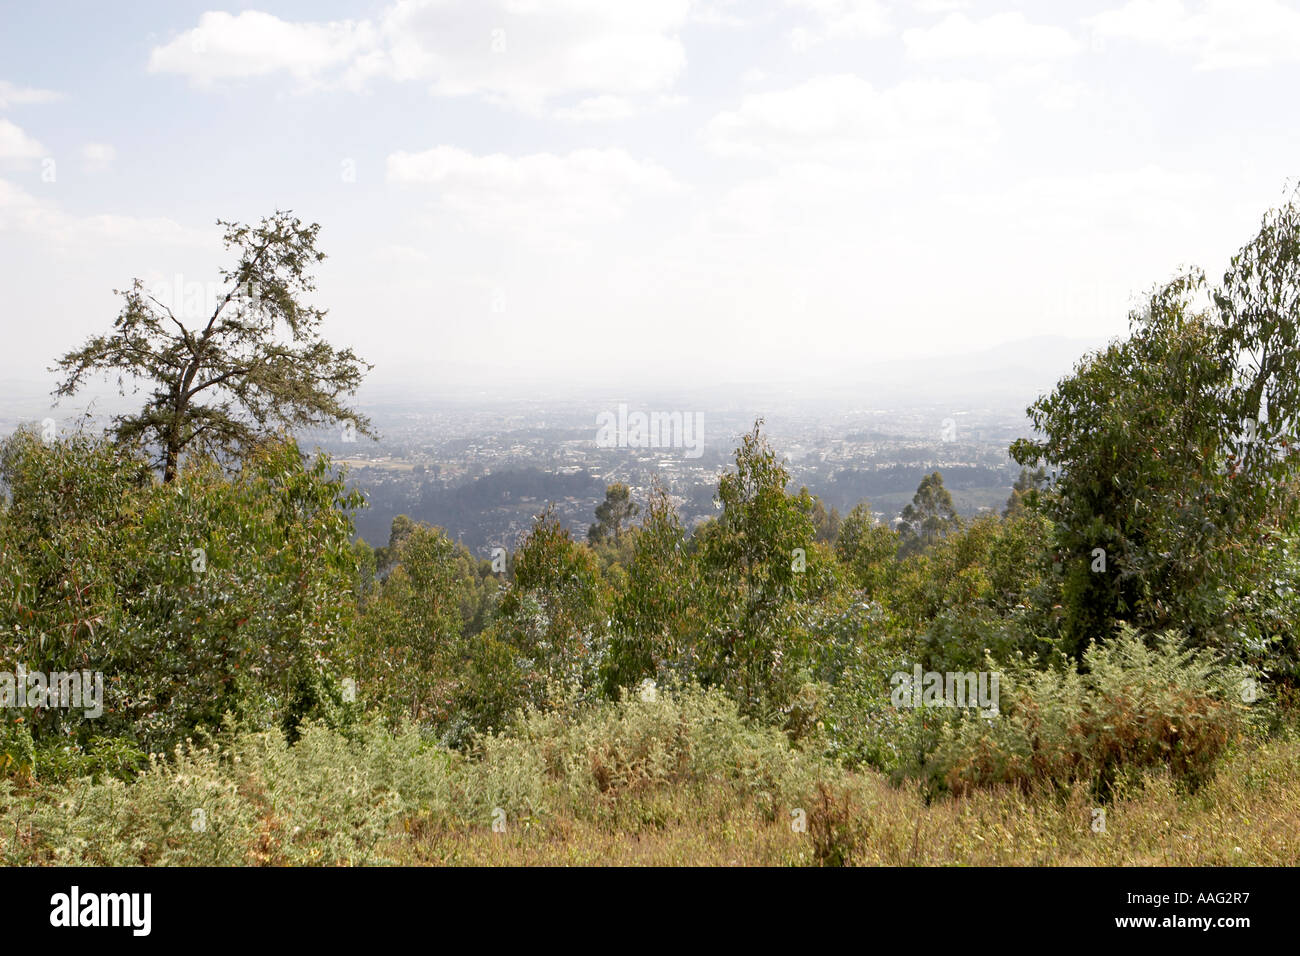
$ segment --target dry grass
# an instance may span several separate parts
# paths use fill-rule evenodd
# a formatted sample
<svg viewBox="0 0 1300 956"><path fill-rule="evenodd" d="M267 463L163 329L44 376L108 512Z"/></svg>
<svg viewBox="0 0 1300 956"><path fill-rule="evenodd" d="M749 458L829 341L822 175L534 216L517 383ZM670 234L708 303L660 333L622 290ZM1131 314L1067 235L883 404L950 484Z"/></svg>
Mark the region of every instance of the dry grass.
<svg viewBox="0 0 1300 956"><path fill-rule="evenodd" d="M505 733L482 738L473 755L432 747L412 727L395 734L375 723L348 734L310 725L292 747L275 731L242 736L225 746L193 744L151 764L130 782L82 778L64 783L0 779L0 860L9 864L186 865L697 865L710 866L1297 865L1300 861L1300 733L1285 729L1273 738L1245 736L1220 758L1195 791L1168 766L1118 778L1101 827L1094 828L1098 803L1085 784L991 785L928 798L924 781L897 786L876 772L848 773L813 753L796 749L779 731L744 720L718 692L695 691L649 703L633 699L566 712L530 713ZM204 827L194 828L195 807L203 810Z"/></svg>
<svg viewBox="0 0 1300 956"><path fill-rule="evenodd" d="M1090 866L1297 865L1300 861L1300 742L1290 741L1245 749L1225 760L1211 781L1195 794L1179 793L1165 774L1152 774L1105 808L1105 832L1094 832L1094 802L1081 786L1065 797L1003 789L940 799L927 806L919 788L898 789L876 774L849 775L838 793L829 795L830 811L810 800L807 832L796 833L784 812L773 819L756 808L693 800L667 800L656 820L638 828L615 829L561 813L550 819L507 824L506 833L495 833L487 826L456 829L418 827L395 838L386 853L402 863L444 865L614 865L763 866L815 865L827 857L818 847L818 830L836 829L823 815L852 802L840 849L852 865Z"/></svg>

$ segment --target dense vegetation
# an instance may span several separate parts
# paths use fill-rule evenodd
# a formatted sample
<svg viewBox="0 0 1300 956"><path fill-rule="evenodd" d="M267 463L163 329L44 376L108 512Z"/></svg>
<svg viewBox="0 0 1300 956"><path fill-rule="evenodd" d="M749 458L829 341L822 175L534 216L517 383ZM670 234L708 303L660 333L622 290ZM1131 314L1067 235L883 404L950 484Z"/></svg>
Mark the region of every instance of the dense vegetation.
<svg viewBox="0 0 1300 956"><path fill-rule="evenodd" d="M504 561L481 561L441 530L399 517L382 549L353 542L353 516L362 503L324 456L305 457L289 437L259 439L162 458L120 428L112 437L12 435L0 454L5 500L0 516L0 664L12 671L102 671L106 682L103 716L50 706L0 711L0 847L10 861L279 863L536 859L750 862L1295 862L1299 785L1292 701L1300 666L1295 635L1298 523L1293 421L1299 404L1300 214L1293 203L1271 213L1217 286L1193 272L1153 291L1127 339L1091 356L1029 410L1038 434L1011 449L1024 469L1002 514L959 520L938 472L926 476L895 527L876 524L865 501L841 517L791 481L757 422L718 481L716 518L688 533L666 491L639 502L612 485L585 541L575 540L548 509ZM996 709L897 705L893 677L915 671L999 674ZM1196 835L1196 849L1162 843L1171 826ZM990 829L1016 848L976 846Z"/></svg>

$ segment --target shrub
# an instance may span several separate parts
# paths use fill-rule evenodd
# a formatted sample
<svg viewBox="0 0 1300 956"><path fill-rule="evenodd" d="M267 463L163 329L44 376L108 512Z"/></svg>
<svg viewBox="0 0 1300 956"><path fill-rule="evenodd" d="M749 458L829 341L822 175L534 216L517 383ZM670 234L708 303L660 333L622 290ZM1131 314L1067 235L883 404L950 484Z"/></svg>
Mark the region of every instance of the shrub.
<svg viewBox="0 0 1300 956"><path fill-rule="evenodd" d="M64 782L82 777L114 776L129 781L147 762L147 755L122 737L91 737L86 746L75 743L59 743L56 739L35 752L35 773L40 782Z"/></svg>
<svg viewBox="0 0 1300 956"><path fill-rule="evenodd" d="M418 816L444 819L451 805L447 758L426 745L410 725L392 733L371 722L349 737L318 724L309 724L292 747L274 732L241 737L234 754L242 770L234 774L242 791L260 808L260 848L268 862L319 865L362 865L386 862L381 843L401 821Z"/></svg>
<svg viewBox="0 0 1300 956"><path fill-rule="evenodd" d="M32 857L7 862L47 862L62 865L120 866L147 865L237 865L252 862L257 813L222 766L226 756L218 746L190 743L178 745L169 761L152 754L147 767L129 784L115 777L78 779L36 801L27 820L35 837L28 850Z"/></svg>
<svg viewBox="0 0 1300 956"><path fill-rule="evenodd" d="M34 775L35 753L32 737L22 718L15 718L0 713L0 778L13 777L20 781L27 781Z"/></svg>
<svg viewBox="0 0 1300 956"><path fill-rule="evenodd" d="M1092 645L1083 657L1083 673L1056 669L1035 672L1022 665L1002 671L1000 716L991 719L955 714L922 770L932 785L958 792L1005 782L1027 790L1038 781L1065 786L1077 780L1090 782L1099 797L1108 797L1118 781L1150 768L1166 766L1174 779L1194 788L1206 781L1216 760L1246 727L1246 706L1242 701L1243 670L1221 664L1207 651L1190 649L1172 632L1159 635L1149 647L1132 628L1125 627L1113 642Z"/></svg>
<svg viewBox="0 0 1300 956"><path fill-rule="evenodd" d="M0 478L9 498L0 512L0 660L33 671L91 671L104 676L104 714L92 721L73 708L27 708L22 715L39 750L46 742L88 744L92 736L116 736L145 749L166 750L201 726L218 727L227 711L238 714L249 727L292 729L302 718L338 716L340 694L331 660L353 624L355 567L349 510L361 504L323 456L308 462L292 442L266 445L230 477L211 461L194 461L174 483L158 484L140 458L105 441L76 436L46 444L29 432L19 432L0 444Z"/></svg>
<svg viewBox="0 0 1300 956"><path fill-rule="evenodd" d="M238 734L224 746L214 741L185 741L166 757L154 753L130 783L112 776L79 778L64 785L29 790L21 801L0 801L0 817L7 832L26 833L25 839L13 841L6 850L6 862L104 865L219 865L272 864L356 865L386 862L385 842L401 825L419 819L444 821L449 817L451 792L450 758L427 746L410 726L391 732L375 723L361 724L351 736L308 722L294 745L277 731Z"/></svg>
<svg viewBox="0 0 1300 956"><path fill-rule="evenodd" d="M718 689L685 688L679 692L658 691L650 701L635 695L573 707L525 711L508 731L480 738L477 761L466 765L463 800L474 809L475 819L485 820L492 807L500 806L511 816L536 816L564 805L582 819L614 820L628 803L663 790L683 792L700 799L719 791L754 805L771 820L779 808L794 806L819 771L819 760L792 747L781 732L741 716L736 703Z"/></svg>

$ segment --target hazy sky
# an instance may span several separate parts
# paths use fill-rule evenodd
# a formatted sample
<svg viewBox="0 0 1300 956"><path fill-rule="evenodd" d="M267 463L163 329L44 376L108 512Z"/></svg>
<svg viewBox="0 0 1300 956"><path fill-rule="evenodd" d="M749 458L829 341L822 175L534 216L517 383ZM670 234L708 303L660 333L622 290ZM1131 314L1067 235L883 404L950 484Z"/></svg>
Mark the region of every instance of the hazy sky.
<svg viewBox="0 0 1300 956"><path fill-rule="evenodd" d="M112 293L134 277L175 290L211 279L222 260L215 218L253 220L281 206L322 225L318 303L331 311L326 334L375 362L375 379L443 383L760 379L778 370L821 375L892 357L961 350L1034 335L1110 336L1124 331L1129 297L1191 261L1217 273L1300 169L1300 4L1272 0L1040 3L668 0L401 0L395 3L263 3L214 9L206 2L0 4L0 244L5 376L37 381L52 358L109 324L118 309Z"/></svg>

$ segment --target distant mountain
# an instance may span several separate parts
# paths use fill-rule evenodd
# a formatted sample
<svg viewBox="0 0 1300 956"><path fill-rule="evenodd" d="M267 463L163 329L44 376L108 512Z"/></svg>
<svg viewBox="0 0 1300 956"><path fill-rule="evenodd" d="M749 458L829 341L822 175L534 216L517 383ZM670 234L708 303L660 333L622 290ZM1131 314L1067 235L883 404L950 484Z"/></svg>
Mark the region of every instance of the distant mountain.
<svg viewBox="0 0 1300 956"><path fill-rule="evenodd" d="M638 389L629 384L612 391L581 380L532 390L527 399L571 407L585 400L603 403L632 396L643 406L669 408L707 408L718 415L733 409L741 419L764 407L851 403L894 407L990 408L1019 412L1070 372L1082 356L1107 344L1106 338L1045 335L1015 340L978 350L913 357L858 365L829 363L824 374L814 381L745 378L744 373L685 386L665 384ZM358 405L378 416L437 403L453 410L461 406L469 413L511 403L508 396L519 390L505 373L492 379L495 389L439 388L434 378L420 387L387 380L378 369L359 394ZM118 396L115 389L105 387L67 401L51 413L49 392L55 381L11 378L0 385L0 425L11 427L19 421L37 421L49 414L62 421L74 419L90 405L94 415L105 416L138 407L139 396Z"/></svg>
<svg viewBox="0 0 1300 956"><path fill-rule="evenodd" d="M1039 336L1009 342L978 351L913 358L865 365L840 385L866 398L889 400L905 395L919 403L932 401L937 404L963 403L984 406L1006 403L1026 406L1040 395L1051 390L1062 377L1069 373L1084 355L1108 344L1105 338L1079 338L1060 336Z"/></svg>
<svg viewBox="0 0 1300 956"><path fill-rule="evenodd" d="M1006 342L979 349L864 363L839 358L839 351L831 347L814 379L798 372L783 373L778 366L757 370L742 365L728 375L690 373L695 366L686 361L678 372L629 360L614 373L594 368L587 374L540 380L536 370L487 370L469 386L457 375L442 375L426 369L418 378L399 365L376 368L363 387L359 402L368 406L434 401L482 407L522 400L558 403L623 396L653 407L706 407L719 410L733 403L745 407L770 399L866 399L896 405L952 404L955 398L972 405L1009 404L1023 407L1069 372L1082 355L1106 344L1105 338L1043 335Z"/></svg>
<svg viewBox="0 0 1300 956"><path fill-rule="evenodd" d="M682 392L697 395L699 401L725 406L729 402L752 407L772 397L795 403L870 404L891 408L936 406L1003 409L1021 411L1041 394L1048 392L1088 353L1106 345L1109 340L1099 337L1044 336L1016 340L973 351L944 353L859 364L837 363L830 357L823 375L813 382L774 378L759 382L736 376Z"/></svg>

